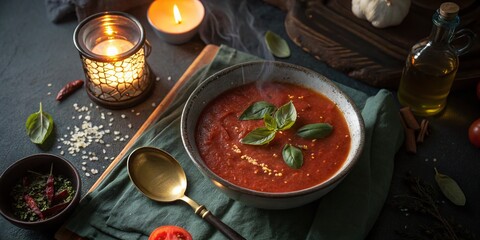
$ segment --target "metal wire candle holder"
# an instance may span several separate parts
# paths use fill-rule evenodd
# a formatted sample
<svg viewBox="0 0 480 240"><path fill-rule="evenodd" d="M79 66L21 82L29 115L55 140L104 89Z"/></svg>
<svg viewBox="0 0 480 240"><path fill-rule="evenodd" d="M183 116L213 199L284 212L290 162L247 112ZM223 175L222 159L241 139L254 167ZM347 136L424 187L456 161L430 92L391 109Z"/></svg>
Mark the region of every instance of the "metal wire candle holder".
<svg viewBox="0 0 480 240"><path fill-rule="evenodd" d="M151 48L145 38L145 32L140 22L130 15L122 12L103 12L91 16L83 20L76 28L73 37L74 43L79 52L86 78L86 88L88 96L95 102L100 105L109 108L116 109L134 106L144 100L148 95L152 87L153 83L149 73L150 71L145 59L149 55Z"/></svg>

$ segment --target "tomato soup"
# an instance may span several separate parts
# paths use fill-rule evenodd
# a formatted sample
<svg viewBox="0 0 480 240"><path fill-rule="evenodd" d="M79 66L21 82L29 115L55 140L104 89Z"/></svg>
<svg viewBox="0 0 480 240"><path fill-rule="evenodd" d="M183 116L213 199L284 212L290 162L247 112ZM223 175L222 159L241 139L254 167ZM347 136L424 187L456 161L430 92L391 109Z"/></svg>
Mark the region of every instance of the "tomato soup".
<svg viewBox="0 0 480 240"><path fill-rule="evenodd" d="M219 176L236 185L250 189L265 192L286 192L304 189L318 184L330 178L343 164L346 159L350 146L351 138L345 118L336 105L325 96L306 88L288 83L270 82L258 86L253 83L241 86L225 92L208 104L201 114L197 125L196 136L197 144L201 157L209 168ZM290 129L277 132L275 137L269 144L257 146L243 144L239 141L253 130L264 125L264 120L251 120L245 121L239 120L239 116L252 104L259 101L267 101L279 107L292 100L297 112L297 118L295 123ZM328 123L333 126L333 131L328 137L320 139L305 139L296 135L297 130L304 125L321 122ZM282 157L282 149L287 143L300 148L303 154L303 166L298 169L290 168L284 161Z"/></svg>

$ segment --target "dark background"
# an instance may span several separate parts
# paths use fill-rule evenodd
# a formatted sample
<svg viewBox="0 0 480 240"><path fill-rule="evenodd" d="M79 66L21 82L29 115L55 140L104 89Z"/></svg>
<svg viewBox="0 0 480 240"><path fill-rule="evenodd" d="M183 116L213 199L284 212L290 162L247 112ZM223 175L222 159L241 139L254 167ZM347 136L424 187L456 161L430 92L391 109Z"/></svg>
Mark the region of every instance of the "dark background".
<svg viewBox="0 0 480 240"><path fill-rule="evenodd" d="M42 102L44 110L53 116L55 123L54 133L57 139L68 133L73 126L80 126L79 113L74 110L73 104L90 107L93 124L107 127L110 118L115 118L110 129L132 137L154 108L152 102L157 105L202 49L205 43L197 36L185 45L170 45L160 40L153 32L146 19L147 5L135 8L128 11L140 20L146 31L148 41L152 44L153 51L147 60L152 70L159 80L155 82L155 89L149 98L135 107L122 110L110 110L100 107L96 109L83 88L60 103L54 100L58 90L69 81L84 78L79 55L73 44L72 38L73 32L78 23L74 15L57 24L48 21L43 1L10 0L0 2L0 125L0 173L17 160L32 154L45 152L59 155L61 150L67 152L64 145L54 140L47 147L41 148L30 142L25 132L25 121L30 114L38 111L38 103ZM395 158L395 170L388 199L368 239L394 239L398 237L396 231L414 231L421 224L429 224L433 222L431 218L417 215L412 212L406 213L391 205L393 196L410 192L403 181L408 171L434 185L434 167L455 179L463 189L467 199L466 207L457 207L438 194L441 210L447 216L452 216L461 224L478 234L480 223L480 150L472 146L468 140L468 125L480 116L480 102L476 97L474 88L452 91L445 111L434 117L429 117L431 126L430 134L415 155L409 154L402 147ZM356 81L318 61L289 40L284 28L285 13L276 8L261 1L247 0L247 8L256 21L256 26L261 33L270 30L286 39L292 51L291 58L279 60L297 64L314 70L335 81L372 94L379 90ZM127 142L113 141L113 133L103 139L113 145L109 148L99 145L92 145L87 151L96 152L100 159L95 162L81 159L81 153L76 156L64 155L82 172L83 196L110 163L105 157L115 157L123 148ZM52 233L41 233L20 229L0 217L0 239L52 239ZM88 178L81 169L83 161L87 162L87 170L96 169L100 172ZM106 120L99 119L101 112L105 114ZM132 128L125 127L131 122ZM107 154L101 153L105 147Z"/></svg>

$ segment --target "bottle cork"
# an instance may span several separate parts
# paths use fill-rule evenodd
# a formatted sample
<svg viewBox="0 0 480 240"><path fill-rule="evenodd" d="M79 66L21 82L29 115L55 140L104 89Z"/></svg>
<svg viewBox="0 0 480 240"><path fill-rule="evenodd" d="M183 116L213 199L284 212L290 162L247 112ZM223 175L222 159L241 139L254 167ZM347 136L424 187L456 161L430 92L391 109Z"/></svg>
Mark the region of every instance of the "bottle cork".
<svg viewBox="0 0 480 240"><path fill-rule="evenodd" d="M459 7L456 3L450 2L444 2L446 3L442 3L440 7L440 15L446 20L450 20L454 19L457 15L459 11L460 8Z"/></svg>

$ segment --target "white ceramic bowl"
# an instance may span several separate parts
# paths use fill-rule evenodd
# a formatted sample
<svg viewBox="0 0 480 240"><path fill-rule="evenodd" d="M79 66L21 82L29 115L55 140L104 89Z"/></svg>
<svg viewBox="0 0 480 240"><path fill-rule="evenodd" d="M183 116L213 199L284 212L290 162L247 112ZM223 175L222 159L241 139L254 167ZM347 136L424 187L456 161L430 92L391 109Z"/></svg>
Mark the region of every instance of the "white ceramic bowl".
<svg viewBox="0 0 480 240"><path fill-rule="evenodd" d="M364 123L358 110L350 98L345 94L331 81L322 75L308 69L288 63L276 62L257 61L237 65L227 68L215 74L207 79L193 91L186 103L181 118L181 135L184 146L197 168L230 198L258 208L275 209L286 209L303 205L318 199L337 186L347 175L355 164L362 151L364 142ZM252 190L235 185L220 177L208 168L200 156L195 139L195 133L198 119L205 106L222 93L228 90L257 80L274 81L291 83L309 88L324 95L336 104L345 117L351 136L351 146L346 160L342 166L334 175L324 182L309 188L297 191L279 193L261 192Z"/></svg>

